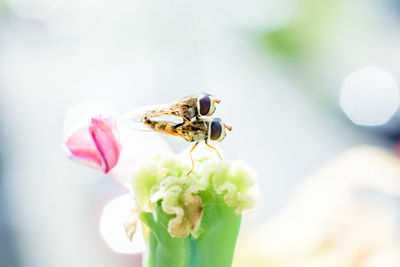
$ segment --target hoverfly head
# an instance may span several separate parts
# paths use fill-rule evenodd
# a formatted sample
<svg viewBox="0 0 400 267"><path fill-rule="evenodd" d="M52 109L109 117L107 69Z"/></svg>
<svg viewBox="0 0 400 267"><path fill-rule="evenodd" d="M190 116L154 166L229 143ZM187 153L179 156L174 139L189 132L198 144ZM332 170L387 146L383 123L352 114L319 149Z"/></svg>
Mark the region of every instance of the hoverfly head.
<svg viewBox="0 0 400 267"><path fill-rule="evenodd" d="M209 126L208 138L213 141L220 142L224 139L226 134L226 130L232 131L232 127L228 125L227 125L218 118L216 118L212 120Z"/></svg>
<svg viewBox="0 0 400 267"><path fill-rule="evenodd" d="M213 96L206 93L204 93L200 95L198 99L198 114L200 114L202 116L211 116L214 112L216 108L215 107L215 103L217 103L217 104L221 102L222 101L213 97Z"/></svg>

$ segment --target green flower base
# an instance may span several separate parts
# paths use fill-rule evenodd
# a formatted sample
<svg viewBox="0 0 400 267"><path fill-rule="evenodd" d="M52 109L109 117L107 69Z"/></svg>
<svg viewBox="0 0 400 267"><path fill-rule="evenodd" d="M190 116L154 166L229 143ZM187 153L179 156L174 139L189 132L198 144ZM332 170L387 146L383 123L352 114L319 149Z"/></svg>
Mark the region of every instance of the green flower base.
<svg viewBox="0 0 400 267"><path fill-rule="evenodd" d="M237 215L234 208L226 206L223 197L211 192L203 191L198 193L203 202L204 208L199 231L199 236L197 239L190 236L182 238L176 237L171 237L168 231L168 224L172 216L163 212L160 203L154 213L142 213L140 218L151 230L148 241L148 247L144 265L146 267L227 267L231 266L236 242L240 227L241 219L241 215Z"/></svg>

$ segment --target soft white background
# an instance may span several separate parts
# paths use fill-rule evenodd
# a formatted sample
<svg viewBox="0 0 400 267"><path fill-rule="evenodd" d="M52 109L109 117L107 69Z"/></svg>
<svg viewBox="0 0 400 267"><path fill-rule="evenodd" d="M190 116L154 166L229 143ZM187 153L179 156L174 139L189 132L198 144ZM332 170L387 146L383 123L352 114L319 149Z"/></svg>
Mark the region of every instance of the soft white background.
<svg viewBox="0 0 400 267"><path fill-rule="evenodd" d="M398 18L375 1L345 1L341 6L345 22L339 21L327 39L320 61L328 86L324 88L337 109L330 109L313 102L300 85L294 82L265 55L252 36L254 30L271 27L291 17L297 1L172 1L8 0L9 10L0 12L0 133L3 218L11 234L12 248L19 266L39 267L132 266L131 256L113 253L99 236L98 226L102 208L107 201L125 191L120 186L106 176L69 161L61 148L65 115L70 107L89 98L95 98L123 113L144 105L168 102L178 97L194 93L208 92L223 100L217 108L216 115L234 127L220 146L227 159L243 159L257 171L261 195L259 206L250 216L249 225L254 225L270 217L281 208L299 182L320 165L340 152L359 144L372 144L390 146L390 142L352 125L340 110L339 95L342 84L347 75L366 65L376 65L385 69L398 79L400 72L399 64L400 31ZM190 146L180 139L166 138L176 153Z"/></svg>

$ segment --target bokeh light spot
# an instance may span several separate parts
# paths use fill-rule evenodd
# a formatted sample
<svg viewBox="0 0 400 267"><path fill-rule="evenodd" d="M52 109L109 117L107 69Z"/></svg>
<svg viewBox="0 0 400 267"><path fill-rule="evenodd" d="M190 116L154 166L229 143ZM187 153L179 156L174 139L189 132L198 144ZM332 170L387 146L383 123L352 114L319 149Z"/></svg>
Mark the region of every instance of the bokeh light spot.
<svg viewBox="0 0 400 267"><path fill-rule="evenodd" d="M341 90L340 103L343 110L350 119L356 124L368 126L380 125L386 123L396 111L399 106L399 91L395 79L389 72L373 66L368 66L350 74L345 80Z"/></svg>
<svg viewBox="0 0 400 267"><path fill-rule="evenodd" d="M124 224L125 220L127 217L133 206L132 200L130 194L126 194L116 198L112 200L104 207L100 223L100 233L102 237L114 252L130 254L139 253L143 252L145 249L145 244L140 223L138 221L136 232L131 242L125 233Z"/></svg>

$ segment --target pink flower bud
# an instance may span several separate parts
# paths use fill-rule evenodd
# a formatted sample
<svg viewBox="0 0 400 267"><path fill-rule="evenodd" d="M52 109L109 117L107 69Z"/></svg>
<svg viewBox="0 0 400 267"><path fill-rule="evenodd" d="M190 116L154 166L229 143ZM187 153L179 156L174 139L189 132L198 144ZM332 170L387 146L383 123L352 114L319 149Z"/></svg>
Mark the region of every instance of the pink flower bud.
<svg viewBox="0 0 400 267"><path fill-rule="evenodd" d="M102 171L102 172L107 173L116 166L122 147L116 127L116 119L115 115L108 115L106 116L99 114L92 117L82 124L82 126L76 128L68 134L64 142L64 147L70 158L78 161L83 164Z"/></svg>

